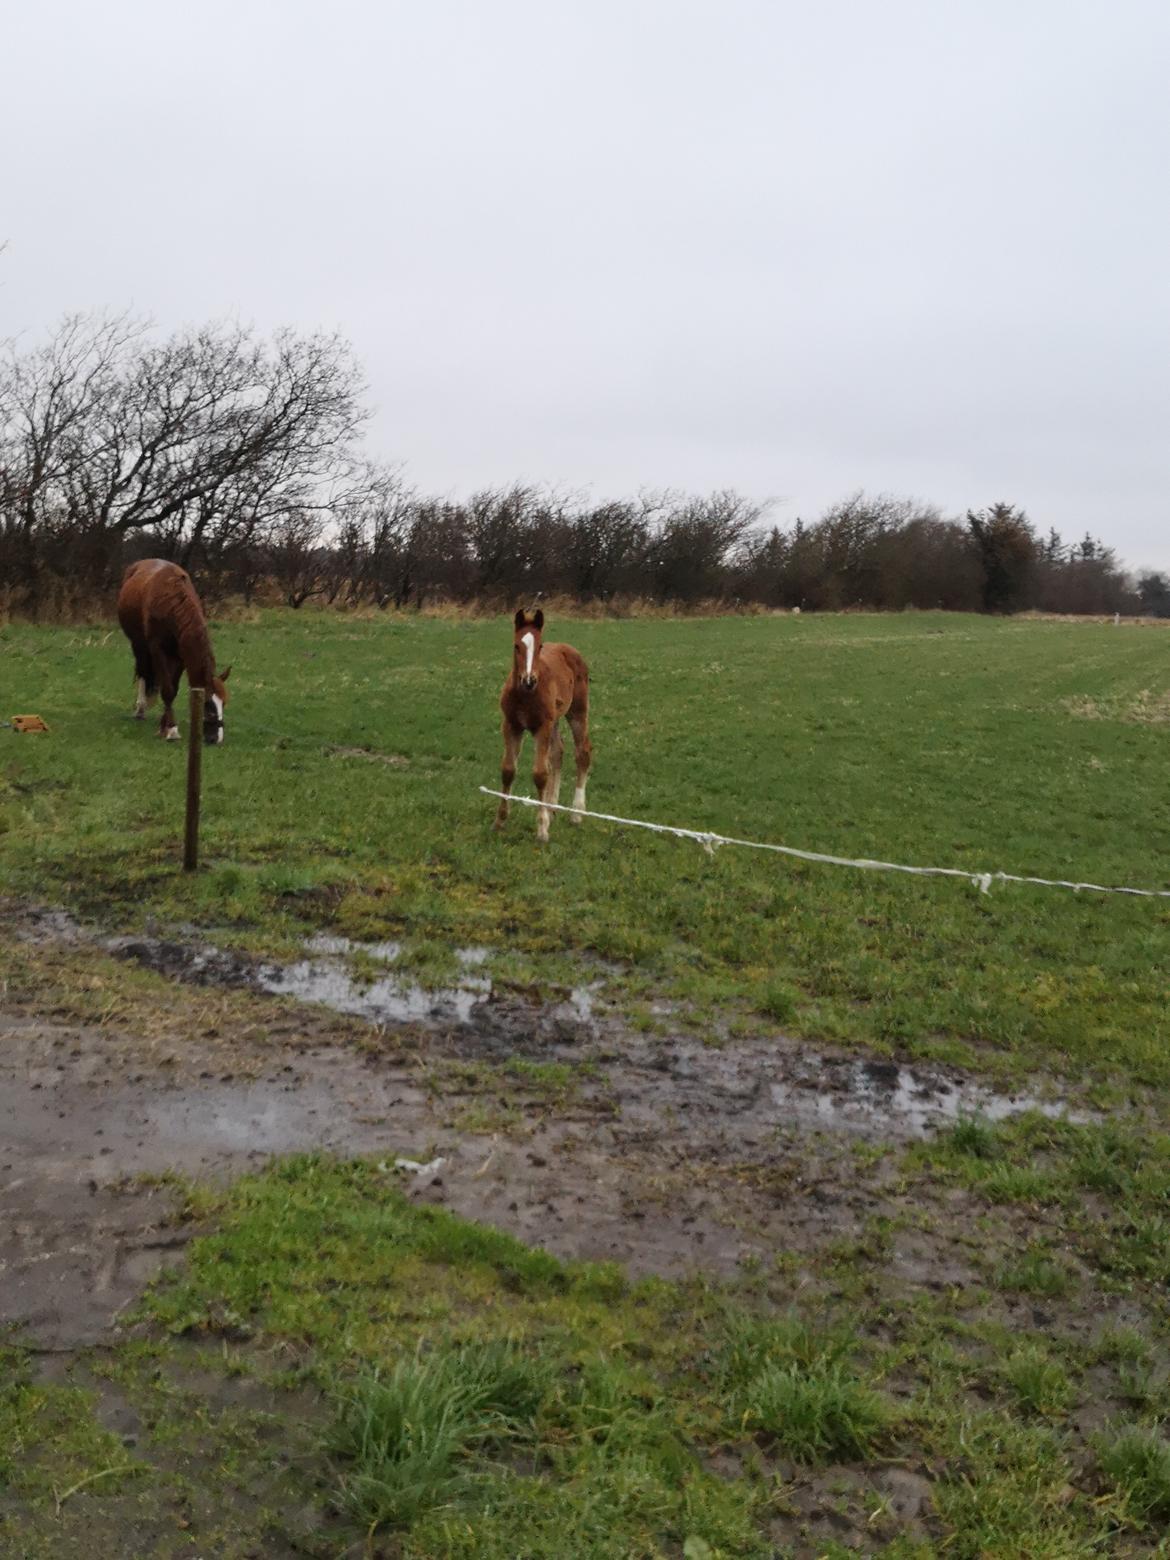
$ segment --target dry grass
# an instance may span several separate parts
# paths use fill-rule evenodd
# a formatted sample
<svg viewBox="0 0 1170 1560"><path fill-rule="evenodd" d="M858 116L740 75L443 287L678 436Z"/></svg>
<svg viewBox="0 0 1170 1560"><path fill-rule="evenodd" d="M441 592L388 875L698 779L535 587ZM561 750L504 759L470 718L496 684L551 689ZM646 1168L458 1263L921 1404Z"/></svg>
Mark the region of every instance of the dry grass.
<svg viewBox="0 0 1170 1560"><path fill-rule="evenodd" d="M327 749L330 755L336 758L361 760L397 768L408 768L411 760L404 755L396 753L381 753L364 747L332 746Z"/></svg>
<svg viewBox="0 0 1170 1560"><path fill-rule="evenodd" d="M1115 625L1115 614L1064 614L1031 610L1013 615L1013 621L1061 623L1071 625ZM1122 615L1116 626L1127 628L1153 627L1158 628L1170 628L1170 618Z"/></svg>
<svg viewBox="0 0 1170 1560"><path fill-rule="evenodd" d="M772 609L758 603L711 598L693 602L661 602L642 596L615 597L608 600L578 601L568 595L539 596L538 600L547 615L596 621L633 618L665 620L730 616L789 615L788 609ZM437 599L420 607L380 607L368 600L351 606L340 599L332 604L314 597L295 610L303 617L342 615L358 622L375 622L402 616L445 622L476 621L511 614L518 602L509 596L460 601ZM116 618L116 593L53 584L47 588L36 619L45 625L80 626L111 623ZM249 602L236 595L218 596L205 585L201 593L210 616L221 623L257 624L265 611L292 612L275 584L262 585ZM29 613L18 605L16 591L0 588L0 626L29 620Z"/></svg>
<svg viewBox="0 0 1170 1560"><path fill-rule="evenodd" d="M789 616L800 609L775 608L756 602L714 597L692 602L661 602L644 596L630 595L582 602L565 593L538 597L546 615L596 621L631 619L670 620L735 616ZM510 614L518 603L511 596L483 597L467 602L440 599L408 608L380 607L368 600L355 605L312 598L297 610L303 617L340 614L360 622L383 620L401 615L438 621L476 621ZM47 582L37 618L43 624L78 626L108 623L115 618L116 590L98 591L53 580ZM292 612L275 581L264 581L247 602L237 595L218 596L206 585L202 592L210 614L222 623L258 624L266 611ZM1032 610L1013 615L1012 621L1057 623L1087 626L1114 625L1114 614L1065 614ZM0 626L28 620L28 612L18 605L18 592L0 586ZM867 607L847 607L840 610L815 612L817 618L832 617L916 615L916 608L906 608L904 614ZM1170 628L1170 618L1122 616L1120 627Z"/></svg>
<svg viewBox="0 0 1170 1560"><path fill-rule="evenodd" d="M1072 715L1083 719L1120 722L1129 724L1158 725L1170 722L1170 690L1159 692L1144 688L1134 695L1097 699L1081 695L1070 697L1062 701L1063 707Z"/></svg>

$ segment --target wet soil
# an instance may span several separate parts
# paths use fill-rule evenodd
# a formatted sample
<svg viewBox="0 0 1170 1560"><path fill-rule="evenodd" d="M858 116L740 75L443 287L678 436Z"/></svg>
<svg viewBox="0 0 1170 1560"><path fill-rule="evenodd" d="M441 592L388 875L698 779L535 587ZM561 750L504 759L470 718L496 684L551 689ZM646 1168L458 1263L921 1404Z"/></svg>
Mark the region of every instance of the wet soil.
<svg viewBox="0 0 1170 1560"><path fill-rule="evenodd" d="M633 1275L734 1271L747 1261L862 1236L868 1220L907 1211L892 1166L872 1155L862 1170L851 1143L901 1144L969 1111L1001 1116L1022 1108L1067 1109L1060 1101L1001 1095L956 1072L816 1051L780 1036L706 1046L689 1036L636 1036L583 989L550 995L496 989L482 974L479 950L463 950L461 983L447 992L423 992L393 972L393 944L360 950L386 973L359 980L348 962L355 950L341 939L319 939L291 966L257 964L207 945L146 937L112 938L90 933L56 913L23 911L6 919L9 935L90 945L189 984L234 986L298 998L281 1027L225 1047L221 1037L164 1051L110 1027L90 1028L0 1009L0 1324L14 1324L44 1350L100 1343L160 1266L179 1257L190 1228L179 1221L166 1174L220 1178L260 1164L269 1156L307 1150L383 1155L387 1174L416 1197L496 1225L561 1256L620 1261ZM906 1282L943 1288L971 1276L959 1242L944 1255L907 1235L900 1259ZM330 1034L332 1011L368 1019L368 1044ZM515 1063L561 1063L555 1089Z"/></svg>

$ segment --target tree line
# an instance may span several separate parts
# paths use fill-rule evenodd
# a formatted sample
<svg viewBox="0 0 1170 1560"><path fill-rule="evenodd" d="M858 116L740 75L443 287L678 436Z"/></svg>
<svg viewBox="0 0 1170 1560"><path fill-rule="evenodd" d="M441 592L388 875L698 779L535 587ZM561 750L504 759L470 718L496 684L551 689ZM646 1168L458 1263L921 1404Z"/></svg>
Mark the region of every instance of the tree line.
<svg viewBox="0 0 1170 1560"><path fill-rule="evenodd" d="M640 600L683 608L715 603L818 610L932 608L993 612L1170 613L1170 580L1157 573L1132 580L1107 546L1090 535L1071 545L1054 532L1042 538L1020 508L1002 501L955 518L912 499L859 493L785 528L767 522L767 507L728 489L706 495L650 491L602 502L517 482L454 501L413 490L399 468L369 459L362 440L369 414L363 377L347 343L335 336L284 330L265 340L241 326L212 325L157 338L148 326L127 316L67 317L47 342L27 350L10 342L0 361L0 606L32 615L84 609L113 591L127 562L145 555L171 557L193 571L206 595L401 609L450 602L494 606L553 596L616 605Z"/></svg>

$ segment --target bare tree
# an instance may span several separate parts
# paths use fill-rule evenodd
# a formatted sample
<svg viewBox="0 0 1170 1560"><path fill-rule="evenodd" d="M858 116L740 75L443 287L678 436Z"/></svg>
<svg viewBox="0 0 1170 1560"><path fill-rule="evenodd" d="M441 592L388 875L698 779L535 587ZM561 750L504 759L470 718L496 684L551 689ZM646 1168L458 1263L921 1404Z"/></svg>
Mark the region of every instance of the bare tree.
<svg viewBox="0 0 1170 1560"><path fill-rule="evenodd" d="M643 497L637 500L615 500L586 508L575 516L569 529L565 562L567 589L579 600L609 599L619 592L637 593L642 587L638 576L644 566L651 535L650 521L654 500Z"/></svg>
<svg viewBox="0 0 1170 1560"><path fill-rule="evenodd" d="M765 508L730 490L722 490L705 497L667 496L661 501L665 512L657 524L647 553L654 594L660 600L694 601L720 597L726 584L725 571L733 553L760 521Z"/></svg>
<svg viewBox="0 0 1170 1560"><path fill-rule="evenodd" d="M318 596L340 606L371 598L381 607L419 607L438 598L499 604L562 592L583 600L644 595L684 604L730 597L811 608L934 606L1004 612L1038 604L1055 611L1102 612L1162 602L1158 575L1144 576L1139 596L1109 548L1091 534L1069 547L1054 528L1041 543L1024 513L1005 503L952 520L918 500L858 491L830 507L814 523L763 529L767 507L728 489L705 496L655 491L601 503L520 482L476 492L464 502L420 495L407 489L398 470L363 457L364 385L348 345L337 336L280 331L267 341L236 325L214 324L159 339L148 322L125 315L72 315L39 347L0 346L0 587L35 614L48 594L74 583L83 594L110 587L126 560L154 551L195 570L210 596L238 590L249 600L269 583L294 607Z"/></svg>
<svg viewBox="0 0 1170 1560"><path fill-rule="evenodd" d="M39 536L64 530L89 553L119 554L121 537L148 528L166 548L188 558L238 545L284 517L328 512L352 475L364 411L362 379L346 343L336 336L279 333L268 343L241 327L211 326L151 343L144 322L76 316L66 320L49 345L26 355L11 351L0 369L0 464L6 472L5 541L23 557L27 581L33 590L46 562L35 546Z"/></svg>
<svg viewBox="0 0 1170 1560"><path fill-rule="evenodd" d="M326 593L326 549L324 543L325 517L312 510L291 513L283 517L280 527L274 533L268 549L268 557L272 575L280 588L285 604L298 609L310 598Z"/></svg>
<svg viewBox="0 0 1170 1560"><path fill-rule="evenodd" d="M91 438L113 394L121 362L149 328L147 323L123 315L67 316L51 342L23 355L10 343L0 364L0 468L4 473L0 519L0 556L10 577L23 582L27 605L34 614L38 610L45 567L55 561L42 544L73 525L69 490L84 463Z"/></svg>

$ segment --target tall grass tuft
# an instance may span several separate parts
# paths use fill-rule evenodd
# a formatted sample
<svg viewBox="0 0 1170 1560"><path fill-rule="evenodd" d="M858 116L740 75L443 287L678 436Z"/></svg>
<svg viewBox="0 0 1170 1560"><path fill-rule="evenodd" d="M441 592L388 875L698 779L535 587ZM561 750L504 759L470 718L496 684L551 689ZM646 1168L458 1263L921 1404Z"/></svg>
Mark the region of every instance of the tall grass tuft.
<svg viewBox="0 0 1170 1560"><path fill-rule="evenodd" d="M889 1402L863 1382L850 1363L850 1342L844 1334L819 1332L795 1316L765 1320L740 1316L729 1319L718 1369L732 1420L803 1462L814 1463L865 1456L879 1440L892 1418Z"/></svg>
<svg viewBox="0 0 1170 1560"><path fill-rule="evenodd" d="M420 1354L398 1362L386 1376L375 1372L362 1377L341 1397L329 1449L349 1465L340 1476L337 1505L370 1528L386 1525L407 1526L429 1509L457 1503L468 1495L476 1477L469 1456L478 1447L523 1435L551 1384L551 1372L505 1341Z"/></svg>
<svg viewBox="0 0 1170 1560"><path fill-rule="evenodd" d="M1127 1513L1140 1522L1170 1520L1170 1443L1165 1438L1159 1425L1146 1428L1132 1427L1122 1432L1113 1442L1102 1449L1100 1459L1103 1472L1124 1499Z"/></svg>

